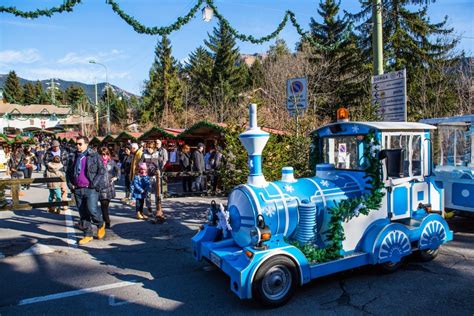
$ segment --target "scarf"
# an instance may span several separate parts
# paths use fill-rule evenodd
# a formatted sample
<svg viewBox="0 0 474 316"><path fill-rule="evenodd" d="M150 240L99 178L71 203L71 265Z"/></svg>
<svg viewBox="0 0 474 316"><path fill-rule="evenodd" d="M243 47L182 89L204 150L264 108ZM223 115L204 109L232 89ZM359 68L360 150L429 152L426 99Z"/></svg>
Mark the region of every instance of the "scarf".
<svg viewBox="0 0 474 316"><path fill-rule="evenodd" d="M82 164L81 163L83 159L85 159L88 152L88 150L87 148L84 152L80 153L79 152L76 154L76 158L74 172L75 178L76 178L80 175L81 171Z"/></svg>
<svg viewBox="0 0 474 316"><path fill-rule="evenodd" d="M102 161L105 167L107 167L107 164L110 159L111 158L107 156L105 159L102 155L101 157Z"/></svg>

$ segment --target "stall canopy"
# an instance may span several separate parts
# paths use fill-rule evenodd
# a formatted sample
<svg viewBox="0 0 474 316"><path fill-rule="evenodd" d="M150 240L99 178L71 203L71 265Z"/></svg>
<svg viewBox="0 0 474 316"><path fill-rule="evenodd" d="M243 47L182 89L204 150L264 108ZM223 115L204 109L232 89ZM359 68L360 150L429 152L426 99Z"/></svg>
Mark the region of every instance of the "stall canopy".
<svg viewBox="0 0 474 316"><path fill-rule="evenodd" d="M102 141L103 145L105 143L110 143L114 142L117 135L115 135L109 134L105 136Z"/></svg>
<svg viewBox="0 0 474 316"><path fill-rule="evenodd" d="M134 142L138 140L142 134L140 133L129 132L123 131L115 138L114 142L117 143L124 143L130 141Z"/></svg>
<svg viewBox="0 0 474 316"><path fill-rule="evenodd" d="M89 141L91 142L88 142L92 145L100 145L102 142L104 138L105 137L95 136Z"/></svg>
<svg viewBox="0 0 474 316"><path fill-rule="evenodd" d="M143 141L158 140L156 139L163 140L167 140L174 139L176 135L175 135L164 129L162 129L158 127L153 127L153 128L149 130L140 136L138 140Z"/></svg>
<svg viewBox="0 0 474 316"><path fill-rule="evenodd" d="M222 123L211 123L207 121L201 121L186 129L185 131L178 135L178 138L183 140L187 143L191 145L195 145L200 142L211 143L220 143L224 138L226 124Z"/></svg>

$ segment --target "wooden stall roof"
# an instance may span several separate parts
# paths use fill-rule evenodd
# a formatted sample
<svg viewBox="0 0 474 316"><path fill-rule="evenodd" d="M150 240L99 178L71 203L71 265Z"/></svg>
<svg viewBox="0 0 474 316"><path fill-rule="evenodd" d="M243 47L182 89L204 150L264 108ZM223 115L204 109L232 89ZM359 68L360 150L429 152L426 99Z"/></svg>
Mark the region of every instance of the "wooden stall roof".
<svg viewBox="0 0 474 316"><path fill-rule="evenodd" d="M142 135L142 133L138 133L122 131L115 139L114 141L117 142L121 142L130 140L135 141L139 139Z"/></svg>
<svg viewBox="0 0 474 316"><path fill-rule="evenodd" d="M89 143L94 145L98 145L101 144L104 138L105 137L95 136L90 140L90 142Z"/></svg>
<svg viewBox="0 0 474 316"><path fill-rule="evenodd" d="M109 135L107 135L103 138L102 143L108 142L106 143L113 142L114 142L117 135L107 134Z"/></svg>
<svg viewBox="0 0 474 316"><path fill-rule="evenodd" d="M153 128L149 130L142 134L139 138L140 141L154 140L159 139L174 139L176 135L173 134L164 129L157 127L153 127Z"/></svg>
<svg viewBox="0 0 474 316"><path fill-rule="evenodd" d="M173 128L163 128L165 131L171 134L176 137L181 133L185 131L185 129Z"/></svg>
<svg viewBox="0 0 474 316"><path fill-rule="evenodd" d="M178 138L204 138L212 136L216 137L214 138L219 138L223 137L223 133L224 133L227 126L225 123L213 123L206 121L201 121L186 129L185 131L178 135Z"/></svg>

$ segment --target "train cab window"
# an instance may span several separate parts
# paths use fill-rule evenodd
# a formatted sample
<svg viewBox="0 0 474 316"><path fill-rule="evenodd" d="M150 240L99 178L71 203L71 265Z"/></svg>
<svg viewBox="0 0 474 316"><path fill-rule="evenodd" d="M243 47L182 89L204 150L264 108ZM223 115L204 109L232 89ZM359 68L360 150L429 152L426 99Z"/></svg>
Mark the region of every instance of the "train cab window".
<svg viewBox="0 0 474 316"><path fill-rule="evenodd" d="M388 149L403 149L404 154L403 161L403 177L408 177L410 176L409 171L409 145L410 135L392 135L390 141L390 148Z"/></svg>
<svg viewBox="0 0 474 316"><path fill-rule="evenodd" d="M420 134L405 135L390 135L388 139L386 137L385 141L388 149L402 149L404 154L403 155L403 178L407 177L422 176L422 135Z"/></svg>
<svg viewBox="0 0 474 316"><path fill-rule="evenodd" d="M364 145L363 141L364 137L363 135L359 135L355 136L344 136L328 138L323 138L323 143L324 163L334 164L337 169L364 170L367 166L367 162L364 156Z"/></svg>
<svg viewBox="0 0 474 316"><path fill-rule="evenodd" d="M422 159L421 156L422 144L421 139L421 135L413 135L412 138L412 175L415 176L421 176L422 172L421 168L422 164L421 163Z"/></svg>

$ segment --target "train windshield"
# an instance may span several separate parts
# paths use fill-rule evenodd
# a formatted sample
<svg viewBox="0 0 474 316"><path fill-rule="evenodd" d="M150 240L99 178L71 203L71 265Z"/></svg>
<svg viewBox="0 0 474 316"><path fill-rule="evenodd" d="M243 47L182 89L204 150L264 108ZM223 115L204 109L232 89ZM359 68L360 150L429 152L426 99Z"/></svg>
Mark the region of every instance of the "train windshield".
<svg viewBox="0 0 474 316"><path fill-rule="evenodd" d="M357 170L364 171L367 167L367 160L364 156L364 135L352 135L350 136L342 136L327 138L323 139L323 152L324 163L334 164L337 169L342 169Z"/></svg>

